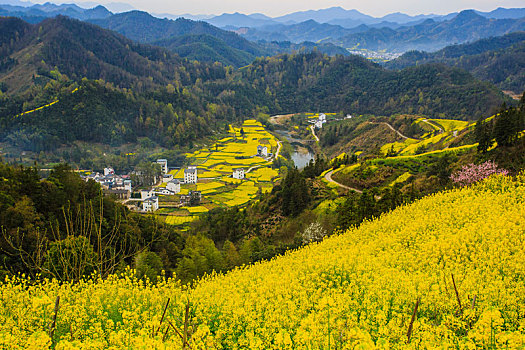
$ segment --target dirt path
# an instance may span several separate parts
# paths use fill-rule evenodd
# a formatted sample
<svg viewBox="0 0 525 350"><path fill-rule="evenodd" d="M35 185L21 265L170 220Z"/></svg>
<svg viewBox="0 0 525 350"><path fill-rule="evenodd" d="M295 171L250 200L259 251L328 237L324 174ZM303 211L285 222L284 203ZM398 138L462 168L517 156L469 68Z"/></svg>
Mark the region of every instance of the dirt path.
<svg viewBox="0 0 525 350"><path fill-rule="evenodd" d="M435 124L428 121L428 119L423 119L422 121L426 123L434 128L438 128L440 133L443 133L444 131L441 127Z"/></svg>
<svg viewBox="0 0 525 350"><path fill-rule="evenodd" d="M362 194L360 193L364 193L361 190L344 185L332 179L332 175L334 171L335 170L332 170L325 174L325 179L329 182L333 183L342 188L356 192Z"/></svg>
<svg viewBox="0 0 525 350"><path fill-rule="evenodd" d="M314 125L310 125L310 128L313 136L317 143L318 142L320 141L320 140L316 134L315 133Z"/></svg>
<svg viewBox="0 0 525 350"><path fill-rule="evenodd" d="M369 122L367 123L374 124L383 124L390 128L393 131L402 138L405 139L411 139L411 138L404 135L393 127L392 125L386 122Z"/></svg>

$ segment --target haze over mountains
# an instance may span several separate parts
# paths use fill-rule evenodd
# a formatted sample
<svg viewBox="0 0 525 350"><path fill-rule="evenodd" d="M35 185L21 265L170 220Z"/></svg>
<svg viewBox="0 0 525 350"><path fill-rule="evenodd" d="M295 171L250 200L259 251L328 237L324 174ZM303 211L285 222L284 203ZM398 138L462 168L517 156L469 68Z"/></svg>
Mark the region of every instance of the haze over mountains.
<svg viewBox="0 0 525 350"><path fill-rule="evenodd" d="M77 5L53 4L34 5L17 0L9 0L10 5L0 5L0 15L19 17L30 23L36 23L45 18L61 15L88 21L120 33L136 41L161 44L184 57L201 60L206 57L237 66L249 63L254 57L275 53L266 44L273 41L301 44L307 42L328 45L320 48L322 52L343 54L345 49L381 51L400 53L411 50L436 51L448 45L469 42L492 36L498 36L525 29L525 8L507 9L501 8L488 12L470 10L444 15L431 14L411 16L399 12L376 18L362 13L354 9L348 10L339 7L297 12L274 18L261 14L224 14L216 16L188 15L186 21L178 19L178 15L160 15L166 18L161 19L144 12L136 11L114 14L101 5L87 10ZM245 39L252 41L262 41L262 47L236 37L229 31L233 31ZM299 46L287 45L296 49L312 47L311 43ZM185 35L198 35L201 37L181 38ZM190 53L196 45L200 53ZM124 4L115 7L125 8ZM337 50L334 45L344 49Z"/></svg>
<svg viewBox="0 0 525 350"><path fill-rule="evenodd" d="M114 14L104 7L99 5L87 9L73 4L34 4L18 0L4 0L8 5L0 5L0 15L18 17L29 23L38 23L47 18L62 15L88 22L121 34L135 42L163 47L184 58L205 62L217 62L235 67L241 67L252 63L257 57L302 51L308 52L314 50L330 55L348 55L352 52L376 59L388 60L407 52L401 59L386 64L390 68L401 68L428 62L437 62L460 67L470 71L479 78L490 81L502 89L520 93L523 87L523 73L522 67L524 46L520 36L498 37L525 30L525 8L507 9L500 8L489 12L469 10L443 15L432 14L412 16L397 12L377 18L362 13L354 9L346 10L340 7L297 12L274 18L261 14L247 14L235 13L209 17L201 15L187 17L200 18L204 20L195 20L168 15L163 18L141 11L136 10ZM489 41L493 47L482 52L464 51L463 59L447 57L440 53L431 54L409 52L415 50L431 52L442 49L446 52L451 52L446 46L467 43L476 48L487 46L487 42L475 42L492 37ZM13 57L5 57L0 64L5 67L12 61ZM511 48L504 45L513 37ZM115 7L126 8L126 4L118 3ZM497 69L503 64L505 69ZM85 3L91 6L97 3Z"/></svg>

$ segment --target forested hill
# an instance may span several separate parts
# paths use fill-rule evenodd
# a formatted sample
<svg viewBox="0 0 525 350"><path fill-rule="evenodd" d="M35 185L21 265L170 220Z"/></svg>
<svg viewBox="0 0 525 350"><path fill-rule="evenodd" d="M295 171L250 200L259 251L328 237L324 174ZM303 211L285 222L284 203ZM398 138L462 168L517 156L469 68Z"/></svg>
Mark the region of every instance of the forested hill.
<svg viewBox="0 0 525 350"><path fill-rule="evenodd" d="M90 22L100 26L117 32L135 41L159 45L167 48L183 57L205 61L216 61L237 66L241 66L251 63L256 56L262 56L266 54L266 50L232 32L220 29L205 22L188 20L183 18L175 20L156 18L145 12L139 11L131 11L125 13L117 14L107 18L92 20Z"/></svg>
<svg viewBox="0 0 525 350"><path fill-rule="evenodd" d="M19 19L11 18L0 18L0 51L3 57L0 62L0 82L4 82L9 92L19 92L29 87L36 76L47 75L56 68L62 74L76 80L83 78L94 79L102 79L122 87L131 87L165 85L176 80L184 84L192 84L198 76L191 76L191 70L179 69L188 63L164 49L147 45L138 44L114 32L80 21L59 16L36 25L28 24Z"/></svg>
<svg viewBox="0 0 525 350"><path fill-rule="evenodd" d="M266 91L266 99L274 103L277 110L291 113L295 111L341 110L362 114L389 115L395 113L416 113L439 116L441 114L461 119L474 119L488 114L491 109L502 103L502 93L488 83L482 83L463 70L435 64L412 67L398 72L386 70L362 57L354 56L346 58L339 56L332 58L315 53L291 56L287 55L270 58L260 58L251 65L240 70L240 74L243 80L252 82L257 91Z"/></svg>
<svg viewBox="0 0 525 350"><path fill-rule="evenodd" d="M452 66L460 67L471 72L476 78L492 82L502 89L512 91L520 95L525 89L525 32L521 31L508 34L503 36L484 39L471 43L446 47L436 52L411 51L394 60L386 63L386 68L399 69L434 62L440 62Z"/></svg>

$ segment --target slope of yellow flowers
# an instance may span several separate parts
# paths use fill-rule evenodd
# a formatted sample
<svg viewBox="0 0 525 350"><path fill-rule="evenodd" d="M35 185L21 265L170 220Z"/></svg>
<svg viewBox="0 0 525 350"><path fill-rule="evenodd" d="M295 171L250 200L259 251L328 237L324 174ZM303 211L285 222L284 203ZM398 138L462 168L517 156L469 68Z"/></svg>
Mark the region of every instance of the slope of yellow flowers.
<svg viewBox="0 0 525 350"><path fill-rule="evenodd" d="M45 349L53 346L57 349L180 349L185 336L188 340L187 349L408 349L449 348L468 349L525 348L525 175L514 179L497 176L475 186L437 194L400 208L380 218L267 262L235 270L225 275L208 276L191 288L184 288L171 278L153 285L136 281L129 272L103 281L89 280L78 284L36 283L23 279L8 280L0 286L0 348L24 348ZM52 319L56 295L61 298L53 340L49 336L49 325ZM420 302L413 323L411 319L418 298ZM169 297L170 302L161 325L163 310ZM411 325L410 342L407 333Z"/></svg>

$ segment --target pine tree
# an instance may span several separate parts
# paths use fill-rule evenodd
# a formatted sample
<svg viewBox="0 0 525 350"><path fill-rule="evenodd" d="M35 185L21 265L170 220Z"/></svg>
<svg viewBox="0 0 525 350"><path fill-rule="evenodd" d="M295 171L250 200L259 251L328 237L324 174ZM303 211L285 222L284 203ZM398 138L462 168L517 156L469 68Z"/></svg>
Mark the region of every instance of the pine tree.
<svg viewBox="0 0 525 350"><path fill-rule="evenodd" d="M493 127L491 122L484 121L483 119L479 119L475 127L475 139L478 143L477 151L481 153L486 153L490 147L494 144L493 137L493 133L492 129Z"/></svg>

